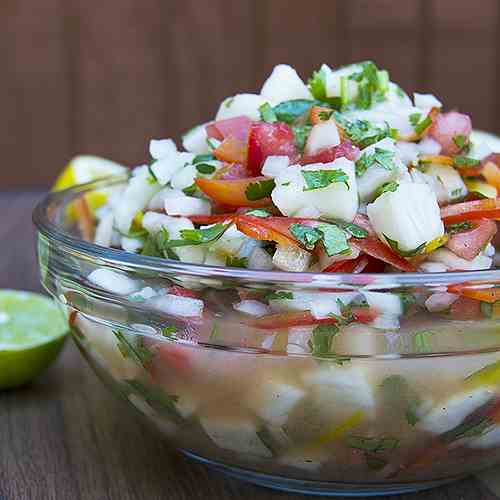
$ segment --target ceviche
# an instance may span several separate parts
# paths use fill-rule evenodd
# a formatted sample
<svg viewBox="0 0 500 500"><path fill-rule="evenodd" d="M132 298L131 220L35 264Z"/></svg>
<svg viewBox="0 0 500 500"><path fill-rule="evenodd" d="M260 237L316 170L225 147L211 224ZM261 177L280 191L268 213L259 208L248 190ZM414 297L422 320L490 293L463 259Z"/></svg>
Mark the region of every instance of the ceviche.
<svg viewBox="0 0 500 500"><path fill-rule="evenodd" d="M218 462L281 476L338 482L401 483L454 477L500 460L500 370L499 343L500 287L494 280L470 283L446 281L458 271L483 271L495 267L495 238L500 211L500 155L471 137L471 117L456 111L445 111L439 99L432 94L406 94L383 69L368 61L333 69L325 64L305 83L291 66L277 65L258 94L242 93L223 100L213 120L195 127L183 136L181 149L170 138L150 141L148 162L131 170L126 179L103 190L100 207L90 206L99 191L82 196L71 208L84 237L102 247L110 247L170 262L253 270L297 272L297 282L265 283L263 275L243 281L214 274L183 275L182 270L167 277L118 267L83 264L90 293L83 307L72 289L63 292L75 338L91 360L124 396L184 449ZM349 273L351 284L325 287L314 285L319 276L340 276ZM98 289L113 297L114 308L96 305ZM426 283L421 273L442 273L442 281ZM414 272L416 285L402 286L398 278ZM114 312L122 300L129 306L126 316Z"/></svg>

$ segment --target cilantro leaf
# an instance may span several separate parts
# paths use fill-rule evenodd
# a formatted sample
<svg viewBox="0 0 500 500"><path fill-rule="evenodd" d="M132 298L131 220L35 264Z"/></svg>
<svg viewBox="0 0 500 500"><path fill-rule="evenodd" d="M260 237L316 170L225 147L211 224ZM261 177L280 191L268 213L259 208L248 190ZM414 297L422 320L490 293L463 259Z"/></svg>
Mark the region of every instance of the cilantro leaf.
<svg viewBox="0 0 500 500"><path fill-rule="evenodd" d="M168 338L174 338L174 334L178 332L177 327L173 326L166 326L168 327L163 327L161 331L162 336Z"/></svg>
<svg viewBox="0 0 500 500"><path fill-rule="evenodd" d="M307 139L312 128L312 125L300 125L292 126L292 130L294 135L295 145L299 151L299 152L303 152Z"/></svg>
<svg viewBox="0 0 500 500"><path fill-rule="evenodd" d="M362 120L358 119L354 120L348 120L345 116L338 112L334 112L334 117L336 121L344 130L346 134L353 143L363 148L375 143L387 137L393 137L395 134L394 130L386 123L385 127L377 127L367 120Z"/></svg>
<svg viewBox="0 0 500 500"><path fill-rule="evenodd" d="M314 249L316 243L322 238L322 234L314 228L300 224L296 223L289 226L289 231L297 240L303 244L306 249L310 250Z"/></svg>
<svg viewBox="0 0 500 500"><path fill-rule="evenodd" d="M295 99L291 100L282 102L274 107L273 110L278 121L279 121L291 124L297 119L309 111L312 106L319 103L316 101L305 99Z"/></svg>
<svg viewBox="0 0 500 500"><path fill-rule="evenodd" d="M448 234L451 235L469 230L473 228L474 227L472 223L468 221L463 221L465 222L461 222L449 225L446 229Z"/></svg>
<svg viewBox="0 0 500 500"><path fill-rule="evenodd" d="M202 163L215 160L215 157L211 154L199 154L193 159L192 164Z"/></svg>
<svg viewBox="0 0 500 500"><path fill-rule="evenodd" d="M228 256L226 256L225 264L227 267L231 267L246 268L248 263L248 258L244 257Z"/></svg>
<svg viewBox="0 0 500 500"><path fill-rule="evenodd" d="M266 297L267 300L292 300L294 297L292 292L283 291L279 291L277 292L273 292L269 293Z"/></svg>
<svg viewBox="0 0 500 500"><path fill-rule="evenodd" d="M332 256L342 254L350 254L351 250L347 240L346 233L336 225L332 224L319 224L316 229L321 232L323 236L322 239L323 245L328 256Z"/></svg>
<svg viewBox="0 0 500 500"><path fill-rule="evenodd" d="M413 341L414 348L417 353L423 353L432 352L432 339L434 332L427 330L422 330L414 334Z"/></svg>
<svg viewBox="0 0 500 500"><path fill-rule="evenodd" d="M348 190L349 188L349 177L342 169L335 169L333 170L302 170L301 172L306 185L303 189L303 191L309 191L327 187L331 184L341 182L345 184Z"/></svg>
<svg viewBox="0 0 500 500"><path fill-rule="evenodd" d="M225 108L229 109L233 103L235 99L235 97L230 97L225 100L224 103Z"/></svg>
<svg viewBox="0 0 500 500"><path fill-rule="evenodd" d="M151 165L149 165L147 166L151 181L150 183L153 184L159 181L157 177L153 171L151 167Z"/></svg>
<svg viewBox="0 0 500 500"><path fill-rule="evenodd" d="M415 128L420 121L422 114L420 113L413 113L409 115L409 120L411 125Z"/></svg>
<svg viewBox="0 0 500 500"><path fill-rule="evenodd" d="M454 136L453 137L453 141L457 147L461 150L465 148L468 143L468 138L464 135L458 134Z"/></svg>
<svg viewBox="0 0 500 500"><path fill-rule="evenodd" d="M367 237L369 233L365 229L358 225L353 223L341 222L343 221L337 222L336 220L335 224L342 228L345 231L354 237L359 239Z"/></svg>
<svg viewBox="0 0 500 500"><path fill-rule="evenodd" d="M373 153L370 154L366 153L362 154L359 159L355 162L356 174L358 176L362 176L366 171L370 167L375 164L387 170L392 171L396 169L396 166L394 162L395 153L391 151L376 147Z"/></svg>
<svg viewBox="0 0 500 500"><path fill-rule="evenodd" d="M201 162L195 165L196 169L199 173L207 175L212 174L215 172L216 168L215 166L205 163L201 163Z"/></svg>
<svg viewBox="0 0 500 500"><path fill-rule="evenodd" d="M455 166L460 167L472 167L476 166L480 164L479 160L461 155L458 155L454 157L454 162Z"/></svg>
<svg viewBox="0 0 500 500"><path fill-rule="evenodd" d="M384 438L356 436L352 435L346 438L346 443L349 447L369 452L376 453L392 450L398 448L400 443L398 439L394 438Z"/></svg>
<svg viewBox="0 0 500 500"><path fill-rule="evenodd" d="M413 294L406 292L402 292L398 294L400 298L404 315L408 312L409 308L416 303L416 299Z"/></svg>
<svg viewBox="0 0 500 500"><path fill-rule="evenodd" d="M309 347L313 356L322 357L331 357L334 337L339 332L339 328L334 325L319 325L314 328L311 336L308 342Z"/></svg>
<svg viewBox="0 0 500 500"><path fill-rule="evenodd" d="M385 183L376 190L375 194L375 198L377 198L381 195L386 192L394 192L398 189L399 185L396 181L393 181Z"/></svg>
<svg viewBox="0 0 500 500"><path fill-rule="evenodd" d="M416 248L412 250L408 251L404 251L399 248L399 245L397 241L391 239L386 235L384 233L384 237L389 245L393 251L404 257L412 257L419 254L420 253L425 249L426 244L425 242L420 245Z"/></svg>
<svg viewBox="0 0 500 500"><path fill-rule="evenodd" d="M405 378L400 375L390 375L383 380L380 386L381 397L386 407L390 407L393 411L398 412L404 415L408 423L413 426L418 422L418 409L421 403L421 399L415 390L411 388Z"/></svg>
<svg viewBox="0 0 500 500"><path fill-rule="evenodd" d="M194 182L192 185L187 187L182 190L187 196L193 195L196 192L197 188L196 184Z"/></svg>
<svg viewBox="0 0 500 500"><path fill-rule="evenodd" d="M322 69L314 72L312 76L308 81L308 85L312 95L316 99L324 103L328 103L329 104L336 109L340 109L341 103L341 99L338 97L329 98L326 94L326 87L325 82L326 78L325 71Z"/></svg>
<svg viewBox="0 0 500 500"><path fill-rule="evenodd" d="M180 233L182 240L171 240L166 243L166 246L172 247L192 245L197 245L210 243L219 239L231 224L231 223L226 224L218 223L210 227L197 229L184 229L180 231Z"/></svg>
<svg viewBox="0 0 500 500"><path fill-rule="evenodd" d="M250 183L246 189L245 194L248 200L253 201L260 200L270 196L272 191L275 187L275 183L273 179L267 179L269 180L259 181L254 183Z"/></svg>
<svg viewBox="0 0 500 500"><path fill-rule="evenodd" d="M245 215L249 215L251 216L265 218L271 216L271 215L268 211L261 209L255 209L245 212Z"/></svg>
<svg viewBox="0 0 500 500"><path fill-rule="evenodd" d="M258 108L260 113L261 120L268 123L273 123L279 120L278 119L276 115L276 114L273 109L269 103L264 103Z"/></svg>
<svg viewBox="0 0 500 500"><path fill-rule="evenodd" d="M376 65L371 61L365 61L360 64L361 70L355 73L351 74L348 78L357 82L358 84L358 93L354 103L357 108L362 109L368 109L372 106L373 102L379 102L383 100L388 88L389 76L387 71L379 71Z"/></svg>
<svg viewBox="0 0 500 500"><path fill-rule="evenodd" d="M423 133L432 123L432 119L429 115L427 117L415 125L414 126L415 133L419 135Z"/></svg>

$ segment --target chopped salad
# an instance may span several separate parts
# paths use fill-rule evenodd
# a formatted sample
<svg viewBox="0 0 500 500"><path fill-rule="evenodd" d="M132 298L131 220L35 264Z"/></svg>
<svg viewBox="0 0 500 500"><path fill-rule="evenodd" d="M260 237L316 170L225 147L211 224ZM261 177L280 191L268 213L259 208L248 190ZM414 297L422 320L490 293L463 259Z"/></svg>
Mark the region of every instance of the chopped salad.
<svg viewBox="0 0 500 500"><path fill-rule="evenodd" d="M258 94L242 93L223 100L213 120L197 126L184 135L180 151L172 139L151 140L149 163L133 168L127 186L97 210L96 243L138 253L192 263L253 269L316 272L436 272L489 269L493 265L494 247L490 244L497 230L495 221L500 215L500 200L496 194L500 183L500 155L493 153L487 145L471 140L471 117L455 111L443 111L441 102L434 95L415 93L411 99L387 74L369 61L334 69L324 65L305 83L291 66L277 65Z"/></svg>

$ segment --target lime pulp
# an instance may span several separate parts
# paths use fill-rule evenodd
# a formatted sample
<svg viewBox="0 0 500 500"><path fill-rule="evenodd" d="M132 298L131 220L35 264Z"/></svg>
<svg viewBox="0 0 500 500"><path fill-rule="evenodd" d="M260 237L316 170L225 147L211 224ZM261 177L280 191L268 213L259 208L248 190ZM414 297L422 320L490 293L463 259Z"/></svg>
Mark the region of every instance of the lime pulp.
<svg viewBox="0 0 500 500"><path fill-rule="evenodd" d="M42 295L30 292L10 290L0 290L0 390L21 386L31 381L44 371L56 357L63 346L68 328L66 319L53 300Z"/></svg>

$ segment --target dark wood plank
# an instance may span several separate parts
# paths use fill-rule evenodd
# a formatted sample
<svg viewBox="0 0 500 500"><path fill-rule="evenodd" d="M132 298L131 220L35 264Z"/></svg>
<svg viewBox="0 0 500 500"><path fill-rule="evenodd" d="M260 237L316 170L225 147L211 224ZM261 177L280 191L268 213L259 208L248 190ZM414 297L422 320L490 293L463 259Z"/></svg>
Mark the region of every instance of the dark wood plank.
<svg viewBox="0 0 500 500"><path fill-rule="evenodd" d="M63 167L71 151L70 108L71 91L69 83L64 41L65 31L61 0L45 0L39 3L28 0L3 0L0 4L0 56L2 63L2 73L0 85L0 106L2 117L0 121L0 150L2 154L2 167L0 171L0 185L2 189L22 185L26 187L51 183L54 173Z"/></svg>
<svg viewBox="0 0 500 500"><path fill-rule="evenodd" d="M147 145L151 138L169 136L179 137L181 133L199 122L211 119L223 98L238 91L252 90L254 65L251 42L254 25L253 9L250 3L229 3L222 0L202 3L193 0L166 2L159 0L124 0L120 2L73 2L73 13L79 20L78 56L80 60L74 111L77 117L77 151L95 153L129 164L138 164L147 160Z"/></svg>

